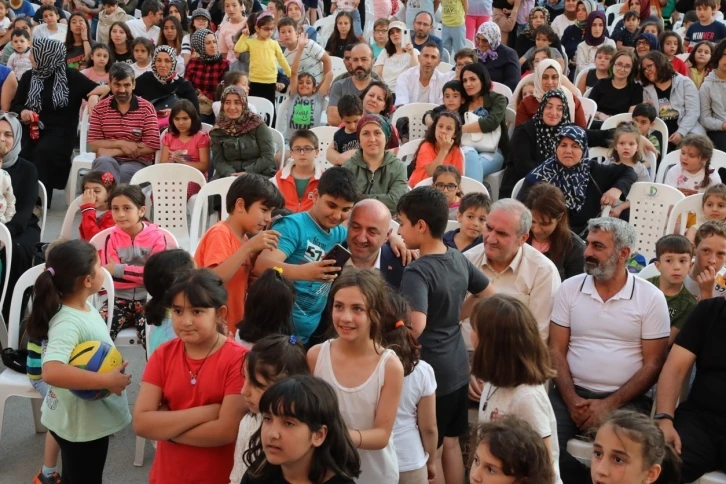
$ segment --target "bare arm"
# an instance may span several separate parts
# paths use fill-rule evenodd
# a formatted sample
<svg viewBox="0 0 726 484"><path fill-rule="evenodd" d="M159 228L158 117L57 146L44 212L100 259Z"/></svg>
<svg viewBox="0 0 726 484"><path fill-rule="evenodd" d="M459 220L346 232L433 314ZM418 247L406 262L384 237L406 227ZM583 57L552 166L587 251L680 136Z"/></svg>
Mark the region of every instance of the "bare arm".
<svg viewBox="0 0 726 484"><path fill-rule="evenodd" d="M331 259L303 264L291 264L283 262L289 257L285 253L278 249L268 249L261 252L256 261L253 272L256 275L261 275L266 269L276 267L281 267L287 279L294 280L303 280L325 282L331 282L336 276L334 275L342 269L334 266L335 261Z"/></svg>
<svg viewBox="0 0 726 484"><path fill-rule="evenodd" d="M341 122L341 119L338 112L337 106L329 106L327 109L327 113L328 125L333 126L339 126Z"/></svg>
<svg viewBox="0 0 726 484"><path fill-rule="evenodd" d="M484 298L495 294L495 289L493 284L489 283L485 289L479 293L470 295L464 302L461 309L460 314L460 320L464 320L469 318L474 307L480 300Z"/></svg>
<svg viewBox="0 0 726 484"><path fill-rule="evenodd" d="M637 397L643 394L656 383L659 374L666 358L668 343L667 337L653 340L642 340L643 364L641 368L618 390L608 397L616 408L620 408Z"/></svg>
<svg viewBox="0 0 726 484"><path fill-rule="evenodd" d="M16 93L18 85L18 82L14 72L11 72L6 79L2 86L2 90L0 96L0 109L6 112L9 112L11 108L11 103Z"/></svg>
<svg viewBox="0 0 726 484"><path fill-rule="evenodd" d="M553 323L550 324L549 339L550 353L553 365L557 373L554 379L557 388L565 403L569 406L575 403L574 401L581 398L575 392L574 384L567 360L567 355L570 337L570 329Z"/></svg>
<svg viewBox="0 0 726 484"><path fill-rule="evenodd" d="M438 432L436 422L436 395L432 394L421 398L417 406L417 423L423 446L425 451L429 456L427 465L431 465L435 462L438 439Z"/></svg>
<svg viewBox="0 0 726 484"><path fill-rule="evenodd" d="M660 374L658 381L658 390L656 394L656 413L665 413L673 416L681 391L682 386L696 359L696 355L676 344L671 350Z"/></svg>
<svg viewBox="0 0 726 484"><path fill-rule="evenodd" d="M411 320L413 332L416 338L420 337L426 327L426 314L422 312L418 311L411 311Z"/></svg>
<svg viewBox="0 0 726 484"><path fill-rule="evenodd" d="M215 447L231 443L236 441L239 424L243 416L245 409L244 401L241 394L225 395L222 402L218 417L213 420L198 425L183 433L174 439L174 441L183 444L199 447Z"/></svg>

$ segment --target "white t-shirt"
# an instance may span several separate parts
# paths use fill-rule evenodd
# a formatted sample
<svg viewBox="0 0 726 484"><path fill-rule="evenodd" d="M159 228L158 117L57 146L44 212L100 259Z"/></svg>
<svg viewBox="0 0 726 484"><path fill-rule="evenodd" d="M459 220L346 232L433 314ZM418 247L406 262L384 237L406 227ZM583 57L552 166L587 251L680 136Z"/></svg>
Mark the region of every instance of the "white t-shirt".
<svg viewBox="0 0 726 484"><path fill-rule="evenodd" d="M576 20L570 20L563 14L559 15L552 21L551 26L554 31L557 35L560 39L564 33L565 29L571 25L575 24Z"/></svg>
<svg viewBox="0 0 726 484"><path fill-rule="evenodd" d="M411 54L407 53L397 53L389 57L388 53L384 48L379 55L374 65L375 66L383 66L382 76L383 80L388 86L391 91L395 91L397 79L402 73L411 67ZM414 49L415 55L419 55L418 50Z"/></svg>
<svg viewBox="0 0 726 484"><path fill-rule="evenodd" d="M5 18L0 21L0 30L3 33L7 31L11 24L11 22L10 18L6 16Z"/></svg>
<svg viewBox="0 0 726 484"><path fill-rule="evenodd" d="M559 465L559 448L556 418L551 404L543 385L520 385L516 387L495 387L486 383L483 389L479 407L478 421L484 423L499 419L507 415L514 415L524 420L543 438L549 438L551 445L556 484L561 484ZM483 408L485 402L487 407L485 412Z"/></svg>
<svg viewBox="0 0 726 484"><path fill-rule="evenodd" d="M680 189L692 189L703 193L708 188L701 188L700 186L705 176L705 169L699 170L698 174L690 174L683 169L679 162L667 171L664 182L667 185ZM714 170L709 176L710 180L709 186L720 183L722 183L718 172Z"/></svg>
<svg viewBox="0 0 726 484"><path fill-rule="evenodd" d="M417 470L425 466L429 455L424 450L417 422L417 405L422 398L435 394L436 384L433 368L421 359L412 372L404 378L398 410L395 419L393 429L393 439L398 462L399 472L404 472Z"/></svg>
<svg viewBox="0 0 726 484"><path fill-rule="evenodd" d="M190 34L185 34L183 37L181 45L181 54L187 54L191 55L192 51L192 50L190 42Z"/></svg>
<svg viewBox="0 0 726 484"><path fill-rule="evenodd" d="M160 27L155 25L148 30L147 31L146 26L142 19L134 19L126 22L126 24L130 30L134 38L139 37L144 37L150 40L155 46L159 37L160 31Z"/></svg>
<svg viewBox="0 0 726 484"><path fill-rule="evenodd" d="M65 36L67 32L67 25L58 23L57 25L57 29L55 32L51 32L48 28L47 24L44 23L37 26L33 29L33 38L37 39L42 38L50 38L57 35Z"/></svg>
<svg viewBox="0 0 726 484"><path fill-rule="evenodd" d="M317 87L323 82L323 68L322 59L325 54L324 48L312 40L308 39L307 43L304 49L300 60L298 74L305 72L311 74L315 78ZM298 49L292 50L286 49L284 55L289 65L292 66Z"/></svg>
<svg viewBox="0 0 726 484"><path fill-rule="evenodd" d="M713 297L726 297L726 267L723 267L716 275L716 281L713 292ZM701 300L701 291L697 282L693 279L689 273L685 279L684 284L688 291L695 296L697 300Z"/></svg>
<svg viewBox="0 0 726 484"><path fill-rule="evenodd" d="M151 71L151 63L150 63L145 67L140 67L137 63L136 63L131 64L132 71L133 69L135 75L135 79L136 79L144 73L147 72Z"/></svg>
<svg viewBox="0 0 726 484"><path fill-rule="evenodd" d="M332 0L334 1L332 2L337 4L336 11L340 11L351 12L356 9L353 0Z"/></svg>

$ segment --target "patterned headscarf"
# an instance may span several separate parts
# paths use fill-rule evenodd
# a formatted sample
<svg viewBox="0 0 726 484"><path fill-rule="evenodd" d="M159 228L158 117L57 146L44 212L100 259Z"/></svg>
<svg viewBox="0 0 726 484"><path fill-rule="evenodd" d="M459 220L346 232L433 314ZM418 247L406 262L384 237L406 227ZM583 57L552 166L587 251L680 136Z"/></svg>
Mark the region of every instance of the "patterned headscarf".
<svg viewBox="0 0 726 484"><path fill-rule="evenodd" d="M571 123L569 104L566 96L562 89L556 89L546 92L542 98L538 111L533 118L535 129L536 140L537 144L545 158L553 157L556 150L557 140L557 136L562 126L566 125ZM557 98L561 100L563 104L563 113L561 121L556 126L550 126L546 124L543 118L544 110L548 100L552 98Z"/></svg>
<svg viewBox="0 0 726 484"><path fill-rule="evenodd" d="M217 117L215 127L224 130L229 136L238 136L252 131L265 122L262 117L250 111L246 93L242 88L233 85L224 89L221 98L221 108ZM225 100L228 95L238 95L243 105L242 112L239 118L232 119L227 116L224 111L224 104Z"/></svg>
<svg viewBox="0 0 726 484"><path fill-rule="evenodd" d="M205 48L205 40L208 35L213 35L215 38L215 42L217 42L216 37L212 31L207 29L199 29L192 34L190 40L191 46L198 54L203 63L211 63L218 62L222 57L218 49L216 54L213 56L207 55Z"/></svg>
<svg viewBox="0 0 726 484"><path fill-rule="evenodd" d="M604 12L597 10L590 13L588 16L584 33L584 40L587 45L592 46L598 46L602 44L607 37L606 18ZM601 35L597 38L592 35L592 25L596 19L601 19L603 26L603 30Z"/></svg>
<svg viewBox="0 0 726 484"><path fill-rule="evenodd" d="M496 60L498 57L496 50L501 44L501 32L499 27L496 23L489 21L491 22L485 22L481 24L477 32L476 36L481 36L487 39L489 43L489 50L483 52L477 47L476 52L478 57L481 62L486 63L487 59Z"/></svg>
<svg viewBox="0 0 726 484"><path fill-rule="evenodd" d="M379 125L385 135L386 145L391 138L392 134L392 128L389 122L382 116L378 114L365 114L359 121L357 128L357 137L360 142L360 134L364 126L371 123Z"/></svg>
<svg viewBox="0 0 726 484"><path fill-rule="evenodd" d="M544 89L542 79L545 71L550 68L555 69L559 77L559 83L556 89L560 89L565 95L569 109L570 119L575 119L575 103L573 95L567 88L563 86L563 81L565 77L562 72L561 65L553 59L544 59L536 66L534 74L534 98L541 102L546 92Z"/></svg>
<svg viewBox="0 0 726 484"><path fill-rule="evenodd" d="M546 8L537 6L531 9L529 15L528 19L528 23L524 30L519 35L524 35L531 40L535 40L535 29L536 29L533 25L533 19L536 12L543 12L545 22L544 25L549 25L550 21L550 16L549 12Z"/></svg>
<svg viewBox="0 0 726 484"><path fill-rule="evenodd" d="M564 138L568 138L576 142L582 149L583 155L580 161L572 167L568 168L559 162L556 155L552 156L530 172L526 177L527 181L533 184L540 182L545 182L557 187L563 192L568 209L578 211L584 206L590 174L590 165L587 161L588 153L588 142L585 130L575 125L568 125L562 127L557 136L557 145Z"/></svg>
<svg viewBox="0 0 726 484"><path fill-rule="evenodd" d="M176 71L177 63L177 55L176 51L173 47L166 45L156 47L151 62L151 71L156 79L163 84L168 84L175 80L177 75ZM162 78L158 73L155 65L157 58L160 53L165 53L169 55L171 59L171 68L170 72L167 76Z"/></svg>
<svg viewBox="0 0 726 484"><path fill-rule="evenodd" d="M52 93L53 107L57 109L67 106L69 102L69 89L66 71L66 46L59 41L45 38L33 39L32 52L37 67L30 72L32 76L25 106L30 110L40 114L42 107L41 93L44 87L44 81L54 75Z"/></svg>
<svg viewBox="0 0 726 484"><path fill-rule="evenodd" d="M582 3L585 8L587 15L585 21L581 22L578 20L576 20L575 24L580 30L584 31L586 27L587 23L587 17L594 11L598 10L597 5L591 0L578 0L578 6Z"/></svg>

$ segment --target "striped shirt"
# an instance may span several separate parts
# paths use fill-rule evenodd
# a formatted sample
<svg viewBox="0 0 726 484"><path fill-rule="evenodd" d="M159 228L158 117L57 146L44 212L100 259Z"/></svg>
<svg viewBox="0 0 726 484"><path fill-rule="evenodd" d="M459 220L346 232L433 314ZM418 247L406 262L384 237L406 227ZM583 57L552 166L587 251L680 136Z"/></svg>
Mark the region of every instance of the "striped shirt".
<svg viewBox="0 0 726 484"><path fill-rule="evenodd" d="M132 94L129 109L124 115L118 110L118 106L114 98L110 97L100 101L94 109L89 121L88 142L107 140L117 140L130 141L136 143L144 143L149 149L160 150L160 139L156 111L151 103ZM153 164L155 153L138 157L138 160L123 156L115 156L117 160L126 161L142 161Z"/></svg>
<svg viewBox="0 0 726 484"><path fill-rule="evenodd" d="M47 343L47 340L43 341L39 340L28 339L27 350L28 353L26 361L26 371L28 376L31 381L39 381L42 377L42 355L44 347Z"/></svg>
<svg viewBox="0 0 726 484"><path fill-rule="evenodd" d="M310 74L315 78L317 86L320 86L324 77L322 59L325 54L323 47L313 41L308 39L307 43L303 50L300 60L298 74L305 72ZM297 48L294 50L286 49L284 55L291 67L297 54Z"/></svg>

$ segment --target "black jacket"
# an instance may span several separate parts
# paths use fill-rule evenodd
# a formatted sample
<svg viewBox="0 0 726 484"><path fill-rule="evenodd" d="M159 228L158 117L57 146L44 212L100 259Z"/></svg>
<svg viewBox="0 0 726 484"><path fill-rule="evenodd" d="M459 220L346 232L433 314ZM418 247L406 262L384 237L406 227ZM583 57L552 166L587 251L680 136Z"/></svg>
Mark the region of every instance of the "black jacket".
<svg viewBox="0 0 726 484"><path fill-rule="evenodd" d="M164 84L154 77L153 72L146 72L137 78L134 94L152 103L157 100L174 93L181 99L188 99L199 111L199 102L194 88L188 80L179 77L174 81L168 84Z"/></svg>
<svg viewBox="0 0 726 484"><path fill-rule="evenodd" d="M557 268L562 281L584 272L584 255L585 243L578 235L570 231L572 241L572 245L569 250L565 251L562 260L556 260L552 259L550 252L545 252L544 255L550 259L554 263ZM532 236L527 242L531 244Z"/></svg>

